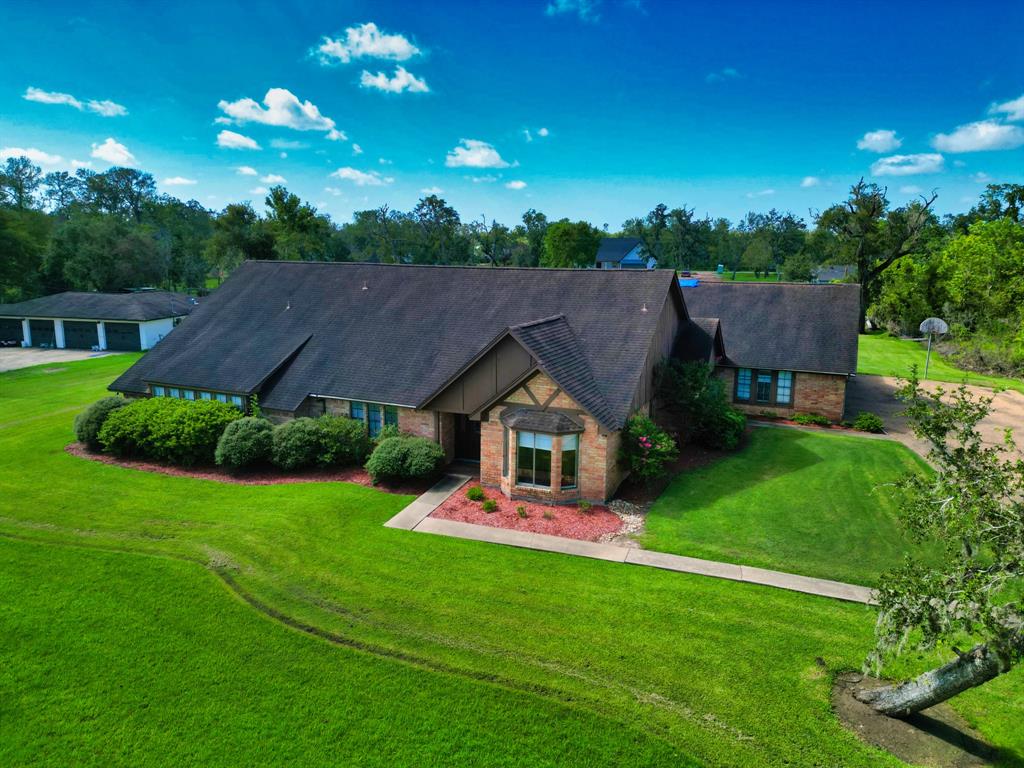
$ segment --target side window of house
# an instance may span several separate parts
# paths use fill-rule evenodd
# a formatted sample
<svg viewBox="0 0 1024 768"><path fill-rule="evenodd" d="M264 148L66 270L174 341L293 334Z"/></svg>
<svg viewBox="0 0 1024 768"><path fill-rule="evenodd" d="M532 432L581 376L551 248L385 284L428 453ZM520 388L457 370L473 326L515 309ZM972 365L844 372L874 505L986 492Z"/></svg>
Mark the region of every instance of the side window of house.
<svg viewBox="0 0 1024 768"><path fill-rule="evenodd" d="M762 403L766 403L771 401L772 375L770 371L759 371L757 377L757 387L756 392L757 398L757 402Z"/></svg>
<svg viewBox="0 0 1024 768"><path fill-rule="evenodd" d="M199 393L202 400L209 400L213 399L213 396L211 392L203 391Z"/></svg>
<svg viewBox="0 0 1024 768"><path fill-rule="evenodd" d="M578 458L579 436L574 434L572 435L563 435L561 442L561 454L562 464L561 489L567 489L576 488L578 481Z"/></svg>
<svg viewBox="0 0 1024 768"><path fill-rule="evenodd" d="M231 395L231 403L239 409L243 409L243 397L236 395Z"/></svg>
<svg viewBox="0 0 1024 768"><path fill-rule="evenodd" d="M222 393L217 393L215 396L217 400L221 402L226 403L228 402L228 398L226 394Z"/></svg>
<svg viewBox="0 0 1024 768"><path fill-rule="evenodd" d="M745 401L750 400L751 392L751 387L752 373L751 369L740 368L737 372L736 394L734 399Z"/></svg>
<svg viewBox="0 0 1024 768"><path fill-rule="evenodd" d="M779 371L777 375L776 400L778 404L790 404L792 400L793 373L790 371Z"/></svg>
<svg viewBox="0 0 1024 768"><path fill-rule="evenodd" d="M181 394L179 389L173 387L169 389L169 396L173 398L180 398Z"/></svg>
<svg viewBox="0 0 1024 768"><path fill-rule="evenodd" d="M508 461L509 445L509 431L508 427L503 427L502 442L502 476L507 478L509 471Z"/></svg>
<svg viewBox="0 0 1024 768"><path fill-rule="evenodd" d="M196 400L196 395L195 391L191 390L183 390L184 400Z"/></svg>
<svg viewBox="0 0 1024 768"><path fill-rule="evenodd" d="M384 406L384 424L391 426L398 426L398 411L396 407L392 406Z"/></svg>
<svg viewBox="0 0 1024 768"><path fill-rule="evenodd" d="M363 421L365 418L364 403L352 401L350 404L350 417L357 420Z"/></svg>
<svg viewBox="0 0 1024 768"><path fill-rule="evenodd" d="M381 406L373 404L367 404L368 414L368 432L371 437L376 437L380 432L382 424L382 411Z"/></svg>
<svg viewBox="0 0 1024 768"><path fill-rule="evenodd" d="M154 385L152 390L153 396L160 397L165 396L165 388L162 386Z"/></svg>

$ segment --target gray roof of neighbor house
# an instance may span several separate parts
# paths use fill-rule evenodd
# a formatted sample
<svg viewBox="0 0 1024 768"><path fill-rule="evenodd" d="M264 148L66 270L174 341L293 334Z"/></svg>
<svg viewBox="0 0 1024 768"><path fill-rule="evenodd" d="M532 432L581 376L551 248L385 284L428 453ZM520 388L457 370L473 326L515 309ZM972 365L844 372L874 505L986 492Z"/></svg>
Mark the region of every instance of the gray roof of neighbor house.
<svg viewBox="0 0 1024 768"><path fill-rule="evenodd" d="M665 303L674 299L685 313L673 271L573 270L252 261L244 263L174 331L110 386L117 391L146 392L146 382L243 393L258 391L262 407L293 411L311 394L415 407L423 404L502 333L511 333L589 410L610 428L625 422Z"/></svg>
<svg viewBox="0 0 1024 768"><path fill-rule="evenodd" d="M642 245L642 239L634 237L622 237L618 238L602 238L598 251L596 259L597 263L608 262L619 262L631 251L639 245Z"/></svg>
<svg viewBox="0 0 1024 768"><path fill-rule="evenodd" d="M719 318L727 364L742 367L847 374L856 373L858 340L859 286L855 284L814 285L804 284L737 282L701 282L698 286L681 289L690 317Z"/></svg>
<svg viewBox="0 0 1024 768"><path fill-rule="evenodd" d="M842 280L857 274L857 269L856 265L848 264L846 265L825 265L817 267L813 271L815 279L819 282L828 282Z"/></svg>
<svg viewBox="0 0 1024 768"><path fill-rule="evenodd" d="M163 291L140 291L126 293L63 292L12 304L0 304L0 316L11 317L70 318L89 320L134 321L138 322L187 315L196 307L192 298L186 294Z"/></svg>

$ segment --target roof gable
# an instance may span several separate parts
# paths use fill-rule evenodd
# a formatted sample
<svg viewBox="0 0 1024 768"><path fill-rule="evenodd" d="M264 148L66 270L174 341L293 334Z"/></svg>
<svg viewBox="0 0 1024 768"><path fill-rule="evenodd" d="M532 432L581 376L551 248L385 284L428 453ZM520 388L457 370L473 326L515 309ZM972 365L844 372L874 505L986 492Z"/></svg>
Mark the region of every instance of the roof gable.
<svg viewBox="0 0 1024 768"><path fill-rule="evenodd" d="M638 248L642 246L642 239L634 237L622 237L618 238L602 238L598 251L596 259L597 263L610 262L619 263L628 255Z"/></svg>

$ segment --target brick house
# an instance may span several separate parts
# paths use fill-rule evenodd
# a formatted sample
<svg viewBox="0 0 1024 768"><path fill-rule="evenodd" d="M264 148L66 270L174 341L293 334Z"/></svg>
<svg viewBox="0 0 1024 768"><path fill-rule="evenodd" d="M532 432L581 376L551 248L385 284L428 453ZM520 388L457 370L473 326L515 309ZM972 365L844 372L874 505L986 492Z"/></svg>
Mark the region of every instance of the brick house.
<svg viewBox="0 0 1024 768"><path fill-rule="evenodd" d="M449 459L480 462L481 481L514 497L557 501L610 499L624 477L618 458L621 431L631 414L652 411L655 366L667 356L690 351L705 322L691 321L679 283L671 270L565 270L255 261L243 265L162 343L125 372L110 388L131 397L162 396L230 401L244 408L255 398L264 414L275 420L332 413L363 420L372 436L389 424L440 443Z"/></svg>
<svg viewBox="0 0 1024 768"><path fill-rule="evenodd" d="M692 322L684 341L687 357L703 359L715 364L717 375L722 378L734 406L748 413L791 416L798 412L817 413L837 422L843 418L847 379L857 371L859 285L849 284L814 285L794 283L702 282L682 289Z"/></svg>

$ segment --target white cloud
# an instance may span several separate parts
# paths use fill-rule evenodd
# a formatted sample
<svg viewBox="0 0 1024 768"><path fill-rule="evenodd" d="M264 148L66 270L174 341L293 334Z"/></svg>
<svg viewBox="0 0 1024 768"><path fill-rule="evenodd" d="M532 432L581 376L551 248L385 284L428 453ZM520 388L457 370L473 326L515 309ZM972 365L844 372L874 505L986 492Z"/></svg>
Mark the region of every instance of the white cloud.
<svg viewBox="0 0 1024 768"><path fill-rule="evenodd" d="M331 186L326 186L323 191L334 196L341 196L344 192L339 188Z"/></svg>
<svg viewBox="0 0 1024 768"><path fill-rule="evenodd" d="M944 166L944 159L941 154L933 153L921 153L923 154L895 155L878 159L871 167L871 173L876 176L903 176L921 174L934 173L942 171Z"/></svg>
<svg viewBox="0 0 1024 768"><path fill-rule="evenodd" d="M80 111L88 110L105 117L123 116L129 114L124 106L109 100L97 100L93 99L83 102L70 94L58 92L50 92L34 87L28 87L23 95L25 100L46 104L70 106Z"/></svg>
<svg viewBox="0 0 1024 768"><path fill-rule="evenodd" d="M1024 95L1019 97L999 104L993 104L989 111L992 114L997 115L1001 113L1005 116L1005 119L1012 121L1020 121L1024 120Z"/></svg>
<svg viewBox="0 0 1024 768"><path fill-rule="evenodd" d="M913 195L920 194L924 191L920 186L914 185L904 185L899 188L899 192L903 194L909 194Z"/></svg>
<svg viewBox="0 0 1024 768"><path fill-rule="evenodd" d="M545 10L546 15L551 16L566 14L576 14L580 20L595 23L601 19L598 10L601 0L551 0Z"/></svg>
<svg viewBox="0 0 1024 768"><path fill-rule="evenodd" d="M260 181L266 184L286 184L288 180L284 177L276 174L269 174L260 178Z"/></svg>
<svg viewBox="0 0 1024 768"><path fill-rule="evenodd" d="M718 71L712 72L706 75L705 80L709 84L738 79L743 76L733 67L726 67Z"/></svg>
<svg viewBox="0 0 1024 768"><path fill-rule="evenodd" d="M800 186L802 188L807 188L819 186L821 183L821 178L814 176L807 176L802 179Z"/></svg>
<svg viewBox="0 0 1024 768"><path fill-rule="evenodd" d="M430 91L425 79L416 77L399 64L395 70L393 77L389 78L385 72L378 72L375 76L365 69L362 73L360 83L361 87L374 89L391 93L400 93L404 92L425 93Z"/></svg>
<svg viewBox="0 0 1024 768"><path fill-rule="evenodd" d="M227 130L221 130L217 137L217 145L222 148L252 150L260 150L261 148L257 142L251 138L235 132Z"/></svg>
<svg viewBox="0 0 1024 768"><path fill-rule="evenodd" d="M109 100L89 100L86 104L86 108L95 113L105 117L127 116L128 112L124 106Z"/></svg>
<svg viewBox="0 0 1024 768"><path fill-rule="evenodd" d="M898 148L902 145L902 139L897 136L895 130L889 130L882 129L866 132L861 139L857 141L857 149L880 153L891 152Z"/></svg>
<svg viewBox="0 0 1024 768"><path fill-rule="evenodd" d="M509 167L509 163L503 160L493 145L483 141L471 139L460 139L461 146L457 146L447 154L445 161L446 167L501 168Z"/></svg>
<svg viewBox="0 0 1024 768"><path fill-rule="evenodd" d="M83 161L75 159L71 159L71 166L73 169L86 168L91 168L93 164L91 161Z"/></svg>
<svg viewBox="0 0 1024 768"><path fill-rule="evenodd" d="M218 103L218 107L237 124L256 123L279 127L285 127L300 131L323 131L329 140L342 140L346 138L343 132L337 129L335 121L321 114L318 108L308 100L302 102L289 90L282 88L270 88L264 97L262 106L251 98L243 98L233 102L222 100Z"/></svg>
<svg viewBox="0 0 1024 768"><path fill-rule="evenodd" d="M548 137L550 132L549 131L546 127L542 127L537 131L537 135L541 137Z"/></svg>
<svg viewBox="0 0 1024 768"><path fill-rule="evenodd" d="M351 167L342 167L331 174L331 176L354 183L357 186L383 186L393 183L394 179L391 177L385 177L376 171L364 172Z"/></svg>
<svg viewBox="0 0 1024 768"><path fill-rule="evenodd" d="M470 177L470 180L474 183L492 183L498 181L500 177L496 175L490 174L491 175L478 176Z"/></svg>
<svg viewBox="0 0 1024 768"><path fill-rule="evenodd" d="M371 58L399 61L405 61L421 53L420 49L401 34L388 34L381 31L376 24L371 22L347 28L342 39L325 36L315 51L323 65L342 63L348 63L354 59Z"/></svg>
<svg viewBox="0 0 1024 768"><path fill-rule="evenodd" d="M293 149L303 149L308 148L309 145L302 141L281 139L274 139L269 143L273 148L282 150Z"/></svg>
<svg viewBox="0 0 1024 768"><path fill-rule="evenodd" d="M270 191L266 188L261 186L257 186L257 187L250 189L249 193L253 195L265 195Z"/></svg>
<svg viewBox="0 0 1024 768"><path fill-rule="evenodd" d="M751 199L761 197L771 196L776 194L776 190L771 188L767 188L756 192L750 192L746 194L746 197Z"/></svg>
<svg viewBox="0 0 1024 768"><path fill-rule="evenodd" d="M524 134L525 141L528 142L532 142L533 138L529 129L523 129L522 133Z"/></svg>
<svg viewBox="0 0 1024 768"><path fill-rule="evenodd" d="M254 168L250 166L240 166L235 169L238 175L250 176L254 176L258 175L258 171Z"/></svg>
<svg viewBox="0 0 1024 768"><path fill-rule="evenodd" d="M437 186L431 186L429 187L421 188L420 193L424 195L439 195L443 194L444 190Z"/></svg>
<svg viewBox="0 0 1024 768"><path fill-rule="evenodd" d="M116 141L109 137L101 144L92 143L91 157L105 161L115 165L129 165L135 161L134 155L122 144Z"/></svg>
<svg viewBox="0 0 1024 768"><path fill-rule="evenodd" d="M165 178L162 182L163 185L168 186L188 186L197 184L196 180L180 176L175 176L173 177Z"/></svg>
<svg viewBox="0 0 1024 768"><path fill-rule="evenodd" d="M353 142L352 149L352 154L356 156L363 154L363 150L359 144Z"/></svg>
<svg viewBox="0 0 1024 768"><path fill-rule="evenodd" d="M59 166L64 164L64 158L59 155L54 155L33 147L26 148L18 147L4 147L0 149L0 160L4 160L24 156L37 165L48 167Z"/></svg>
<svg viewBox="0 0 1024 768"><path fill-rule="evenodd" d="M382 157L378 158L378 163L381 165L392 165L393 161L389 159Z"/></svg>
<svg viewBox="0 0 1024 768"><path fill-rule="evenodd" d="M525 181L517 180L507 182L504 186L508 189L513 190L521 190L527 187L527 183Z"/></svg>
<svg viewBox="0 0 1024 768"><path fill-rule="evenodd" d="M984 172L977 172L971 175L972 181L982 184L987 184L993 180L991 176Z"/></svg>
<svg viewBox="0 0 1024 768"><path fill-rule="evenodd" d="M941 151L955 153L1015 149L1024 145L1024 127L1003 124L995 120L985 120L958 126L951 134L937 134L932 142L932 146Z"/></svg>

